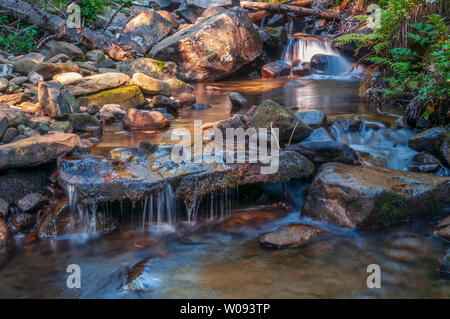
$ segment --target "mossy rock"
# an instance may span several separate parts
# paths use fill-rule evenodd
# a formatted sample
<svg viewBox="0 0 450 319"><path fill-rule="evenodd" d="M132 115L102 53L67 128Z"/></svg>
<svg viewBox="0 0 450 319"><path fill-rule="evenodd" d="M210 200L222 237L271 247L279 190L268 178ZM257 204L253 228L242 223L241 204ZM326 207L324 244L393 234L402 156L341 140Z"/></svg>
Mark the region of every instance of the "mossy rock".
<svg viewBox="0 0 450 319"><path fill-rule="evenodd" d="M137 107L142 105L146 103L145 97L139 87L135 86L126 86L118 88L104 91L91 95L87 96L83 96L78 99L80 105L88 106L91 105L102 106L108 104L119 104L121 108L125 110L133 107Z"/></svg>
<svg viewBox="0 0 450 319"><path fill-rule="evenodd" d="M61 131L62 131L65 133L71 133L73 132L73 128L70 122L66 121L61 121L59 122L55 122L50 124L49 127L50 130Z"/></svg>

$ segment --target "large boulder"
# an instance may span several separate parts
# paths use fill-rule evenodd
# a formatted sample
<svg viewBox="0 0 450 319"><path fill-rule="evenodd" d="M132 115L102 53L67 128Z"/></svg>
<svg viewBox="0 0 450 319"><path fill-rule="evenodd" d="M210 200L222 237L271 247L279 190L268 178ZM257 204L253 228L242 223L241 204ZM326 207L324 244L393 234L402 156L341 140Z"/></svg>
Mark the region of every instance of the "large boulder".
<svg viewBox="0 0 450 319"><path fill-rule="evenodd" d="M317 238L320 234L324 232L323 230L317 227L303 224L289 224L291 225L284 226L272 232L261 235L258 239L259 244L265 247L281 249L282 248L292 248L299 247L303 246Z"/></svg>
<svg viewBox="0 0 450 319"><path fill-rule="evenodd" d="M167 82L160 80L152 78L144 74L140 73L135 73L132 78L130 84L138 86L145 94L152 95L156 95L171 96L171 87Z"/></svg>
<svg viewBox="0 0 450 319"><path fill-rule="evenodd" d="M119 41L126 45L133 45L137 53L141 54L145 54L157 43L169 35L172 29L171 21L165 18L156 11L152 10L146 10L139 12L129 19L124 26L120 35Z"/></svg>
<svg viewBox="0 0 450 319"><path fill-rule="evenodd" d="M115 72L110 72L108 73L98 74L81 78L65 83L64 86L69 92L75 96L86 95L91 94L102 91L116 88L128 83L130 81L130 77L126 74Z"/></svg>
<svg viewBox="0 0 450 319"><path fill-rule="evenodd" d="M178 74L177 65L173 62L162 61L156 60L149 58L138 58L131 63L129 68L129 72L134 74L135 73L142 73L150 77L162 80L173 79L171 78L176 78Z"/></svg>
<svg viewBox="0 0 450 319"><path fill-rule="evenodd" d="M163 114L157 111L138 110L133 108L129 108L125 116L123 124L125 128L134 129L163 129L169 126L169 122L168 121Z"/></svg>
<svg viewBox="0 0 450 319"><path fill-rule="evenodd" d="M293 113L287 108L278 104L270 99L263 101L249 118L248 122L249 126L256 128L279 128L279 139L280 143L289 143L287 142L295 143L299 142L307 137L312 133L312 129L297 119Z"/></svg>
<svg viewBox="0 0 450 319"><path fill-rule="evenodd" d="M212 81L221 79L234 72L260 55L262 51L262 43L258 33L252 24L246 12L239 8L233 8L225 12L214 15L196 24L177 32L154 46L151 52L152 57L161 60L174 61L178 65L181 79L187 81Z"/></svg>
<svg viewBox="0 0 450 319"><path fill-rule="evenodd" d="M444 140L449 134L444 127L434 127L436 128L429 129L413 136L408 139L408 146L413 149L419 152L426 151L433 154L439 154L439 150Z"/></svg>
<svg viewBox="0 0 450 319"><path fill-rule="evenodd" d="M308 217L340 227L361 229L372 226L383 225L397 221L425 216L440 212L449 207L450 203L450 178L418 173L399 171L378 167L371 167L351 166L339 163L323 164L313 181L301 212L302 216Z"/></svg>
<svg viewBox="0 0 450 319"><path fill-rule="evenodd" d="M39 82L38 91L38 95L39 107L43 114L55 119L62 119L73 113L76 113L80 111L78 102L72 94L65 89L63 87L61 84L54 82Z"/></svg>
<svg viewBox="0 0 450 319"><path fill-rule="evenodd" d="M52 63L44 62L46 63L41 63L35 66L33 70L34 71L43 76L44 80L48 81L52 79L54 75L61 73L74 72L78 72L80 67L76 64L62 63L58 62L56 63Z"/></svg>
<svg viewBox="0 0 450 319"><path fill-rule="evenodd" d="M54 160L64 154L72 152L80 142L80 138L75 134L51 134L38 137L27 138L22 140L1 146L0 147L0 170L11 168L25 167L32 166L37 166Z"/></svg>
<svg viewBox="0 0 450 319"><path fill-rule="evenodd" d="M121 108L125 110L131 107L137 107L142 105L146 103L145 97L139 87L135 86L126 86L118 88L104 91L92 95L84 96L78 98L79 103L84 106L95 105L100 107L104 105L111 104L118 104Z"/></svg>

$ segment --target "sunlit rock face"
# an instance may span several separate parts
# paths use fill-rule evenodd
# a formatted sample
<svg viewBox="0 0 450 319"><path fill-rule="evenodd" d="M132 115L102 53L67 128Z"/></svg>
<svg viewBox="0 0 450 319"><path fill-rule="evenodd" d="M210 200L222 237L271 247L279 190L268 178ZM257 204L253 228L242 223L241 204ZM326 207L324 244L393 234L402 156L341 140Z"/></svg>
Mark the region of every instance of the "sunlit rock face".
<svg viewBox="0 0 450 319"><path fill-rule="evenodd" d="M144 54L154 45L159 41L168 36L171 30L172 26L171 22L162 16L156 11L152 10L140 11L125 24L120 36L119 40L121 43L134 46L137 53Z"/></svg>
<svg viewBox="0 0 450 319"><path fill-rule="evenodd" d="M0 147L0 170L11 168L16 168L32 166L37 166L51 161L56 159L60 156L73 151L80 142L80 138L75 134L50 134L50 135L28 138L15 142L1 146Z"/></svg>
<svg viewBox="0 0 450 319"><path fill-rule="evenodd" d="M239 8L234 8L214 15L196 24L182 30L165 39L153 47L150 53L153 58L166 61L174 61L179 67L181 79L185 81L212 81L221 79L234 72L260 55L262 51L262 42L257 31L253 26L246 12Z"/></svg>
<svg viewBox="0 0 450 319"><path fill-rule="evenodd" d="M168 145L159 147L145 147L112 150L108 158L100 156L88 156L84 158L66 159L59 162L58 174L59 184L69 193L69 197L72 204L91 205L99 203L125 199L138 200L154 191L166 187L169 183L173 187L176 197L183 200L190 206L198 198L217 190L233 187L243 184L266 182L277 183L287 181L293 178L310 178L314 170L314 165L303 156L294 152L281 151L279 155L279 170L273 174L261 174L261 166L267 165L258 163L240 163L228 164L223 161L208 163L204 159L198 163L173 161L171 155L172 147Z"/></svg>
<svg viewBox="0 0 450 319"><path fill-rule="evenodd" d="M391 223L396 221L426 216L443 211L450 206L450 177L440 177L433 175L393 170L379 167L375 168L348 165L337 163L331 163L322 165L311 186L301 214L307 217L341 227L358 229Z"/></svg>

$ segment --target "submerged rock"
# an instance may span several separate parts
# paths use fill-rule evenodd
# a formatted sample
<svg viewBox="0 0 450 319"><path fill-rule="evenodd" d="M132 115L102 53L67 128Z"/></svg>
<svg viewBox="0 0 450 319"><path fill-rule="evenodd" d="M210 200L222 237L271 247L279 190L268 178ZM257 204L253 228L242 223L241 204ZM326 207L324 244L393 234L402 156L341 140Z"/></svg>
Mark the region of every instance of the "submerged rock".
<svg viewBox="0 0 450 319"><path fill-rule="evenodd" d="M305 245L316 239L316 238L325 231L317 227L303 224L292 224L290 225L284 226L272 232L261 235L258 239L259 244L265 247L282 249L280 248L291 248L300 247Z"/></svg>
<svg viewBox="0 0 450 319"><path fill-rule="evenodd" d="M54 160L64 154L72 152L79 143L80 141L79 137L75 134L53 134L43 136L28 138L15 142L1 146L0 147L0 170L11 168L34 166L40 165Z"/></svg>
<svg viewBox="0 0 450 319"><path fill-rule="evenodd" d="M246 11L240 8L234 8L211 16L200 22L175 33L154 46L150 53L154 58L165 61L173 61L178 65L181 79L187 81L212 81L221 79L231 74L260 55L262 51L262 43L258 33L251 22Z"/></svg>
<svg viewBox="0 0 450 319"><path fill-rule="evenodd" d="M401 220L426 216L443 210L450 205L450 178L431 175L400 171L377 167L373 168L347 165L338 163L323 164L310 187L309 192L302 210L302 215L340 227L353 228L358 229L378 225L382 225Z"/></svg>
<svg viewBox="0 0 450 319"><path fill-rule="evenodd" d="M333 141L329 141L319 142L313 141L309 142L305 141L300 143L291 145L287 149L300 153L315 163L319 163L319 164L331 162L339 162L352 165L357 165L360 161L358 154L350 147L348 145Z"/></svg>

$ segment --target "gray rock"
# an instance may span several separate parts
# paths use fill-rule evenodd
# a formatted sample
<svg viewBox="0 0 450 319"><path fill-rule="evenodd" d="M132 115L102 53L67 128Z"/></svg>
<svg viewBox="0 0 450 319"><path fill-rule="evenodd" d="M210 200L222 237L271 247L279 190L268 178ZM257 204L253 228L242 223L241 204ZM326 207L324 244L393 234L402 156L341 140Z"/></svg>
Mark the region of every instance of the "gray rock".
<svg viewBox="0 0 450 319"><path fill-rule="evenodd" d="M11 168L25 167L32 166L37 166L54 160L64 154L72 152L79 143L80 141L79 137L75 134L51 134L38 137L28 138L12 143L0 146L0 170Z"/></svg>
<svg viewBox="0 0 450 319"><path fill-rule="evenodd" d="M5 116L1 116L3 117L0 117L0 140L7 129L8 127L8 120Z"/></svg>
<svg viewBox="0 0 450 319"><path fill-rule="evenodd" d="M351 166L339 163L323 164L311 185L301 213L305 217L310 217L318 221L325 222L340 227L360 229L373 226L384 225L401 220L425 217L442 212L450 203L450 178L426 174L392 170L379 167L371 167Z"/></svg>
<svg viewBox="0 0 450 319"><path fill-rule="evenodd" d="M63 87L61 84L53 82L40 82L38 88L38 98L39 104L44 114L52 118L57 119L63 119L72 113L76 113L80 112L79 105L77 101L73 95L65 89Z"/></svg>
<svg viewBox="0 0 450 319"><path fill-rule="evenodd" d="M4 133L1 140L2 143L9 143L15 139L19 134L19 133L17 129L18 128L10 127Z"/></svg>
<svg viewBox="0 0 450 319"><path fill-rule="evenodd" d="M42 207L42 205L48 201L46 198L39 194L35 193L31 193L27 195L16 201L16 205L20 212L27 213L33 213L35 212Z"/></svg>
<svg viewBox="0 0 450 319"><path fill-rule="evenodd" d="M9 79L12 77L13 70L13 66L10 64L0 64L0 78L4 78Z"/></svg>
<svg viewBox="0 0 450 319"><path fill-rule="evenodd" d="M37 86L40 83L38 82L44 81L44 80L43 76L38 73L34 71L30 71L28 74L28 79L32 84Z"/></svg>
<svg viewBox="0 0 450 319"><path fill-rule="evenodd" d="M431 154L424 152L420 152L413 157L412 161L408 166L408 170L416 172L430 173L434 173L438 172L441 167L441 163L440 162L436 157Z"/></svg>
<svg viewBox="0 0 450 319"><path fill-rule="evenodd" d="M300 112L299 112L295 114L297 118L305 124L311 127L312 128L316 128L321 127L325 124L326 118L325 113L319 110L314 111Z"/></svg>
<svg viewBox="0 0 450 319"><path fill-rule="evenodd" d="M15 72L26 75L27 74L38 64L43 62L45 58L45 56L41 54L36 52L32 52L25 55L14 63L13 66Z"/></svg>
<svg viewBox="0 0 450 319"><path fill-rule="evenodd" d="M238 108L243 108L248 106L248 102L240 93L236 92L232 92L231 94L230 92L229 98L231 102L233 107Z"/></svg>
<svg viewBox="0 0 450 319"><path fill-rule="evenodd" d="M78 113L80 114L71 114L68 119L73 128L74 132L89 132L97 136L97 135L101 135L102 129L102 123L95 117L91 115L83 113Z"/></svg>
<svg viewBox="0 0 450 319"><path fill-rule="evenodd" d="M440 152L439 150L444 140L448 135L447 130L443 127L435 127L422 132L417 134L413 136L408 139L408 146L413 149L419 152L424 151L434 154L439 154Z"/></svg>
<svg viewBox="0 0 450 319"><path fill-rule="evenodd" d="M322 127L316 129L314 129L310 136L309 136L304 140L302 141L307 142L333 142L335 141L330 135L326 129Z"/></svg>
<svg viewBox="0 0 450 319"><path fill-rule="evenodd" d="M0 105L0 118L6 118L8 122L8 127L17 127L21 124L27 125L30 121L26 116L20 109L15 107L11 107L6 104L2 104L4 105Z"/></svg>
<svg viewBox="0 0 450 319"><path fill-rule="evenodd" d="M105 54L100 50L90 50L92 51L88 51L85 55L87 61L92 61L90 62L98 63L104 60L105 60Z"/></svg>
<svg viewBox="0 0 450 319"><path fill-rule="evenodd" d="M66 42L62 42L62 41L54 44L51 49L47 57L46 58L47 60L59 54L64 54L69 57L70 60L75 61L79 61L83 60L84 54L82 50L73 44Z"/></svg>
<svg viewBox="0 0 450 319"><path fill-rule="evenodd" d="M313 162L321 164L325 163L334 162L339 162L352 165L357 165L360 161L358 154L351 148L348 145L333 141L327 142L308 142L304 141L297 144L293 144L288 147L288 150L295 151L305 156Z"/></svg>

